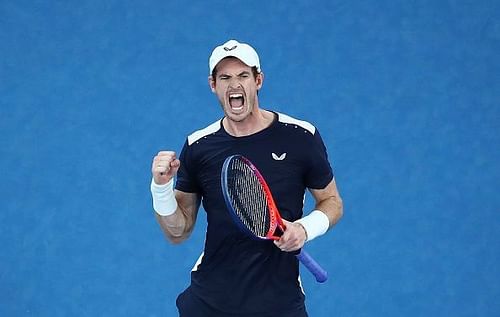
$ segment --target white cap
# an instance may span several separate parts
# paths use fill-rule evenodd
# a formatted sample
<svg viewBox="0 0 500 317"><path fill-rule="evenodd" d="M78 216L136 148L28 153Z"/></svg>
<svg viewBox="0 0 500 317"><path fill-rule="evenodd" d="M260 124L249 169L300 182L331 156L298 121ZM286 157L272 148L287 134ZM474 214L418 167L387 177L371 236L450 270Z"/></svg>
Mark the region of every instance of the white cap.
<svg viewBox="0 0 500 317"><path fill-rule="evenodd" d="M230 40L225 43L215 48L212 53L209 59L209 63L210 75L218 63L223 59L227 57L236 57L248 66L252 67L256 67L258 72L261 73L259 57L257 53L254 48L249 45L244 43L240 43L235 40Z"/></svg>

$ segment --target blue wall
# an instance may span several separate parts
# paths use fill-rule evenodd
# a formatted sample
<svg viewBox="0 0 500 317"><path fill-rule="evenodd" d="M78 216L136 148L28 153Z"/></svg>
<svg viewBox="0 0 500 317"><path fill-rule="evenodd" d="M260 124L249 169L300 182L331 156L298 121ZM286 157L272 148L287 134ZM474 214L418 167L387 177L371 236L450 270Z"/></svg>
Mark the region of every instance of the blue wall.
<svg viewBox="0 0 500 317"><path fill-rule="evenodd" d="M202 249L205 221L202 214L192 239L178 247L166 243L152 213L149 190L151 159L159 149L180 149L187 134L221 117L220 107L207 87L208 57L213 47L233 37L250 43L259 51L266 78L261 96L263 106L308 120L318 126L328 147L346 209L342 222L327 235L310 243L308 248L330 272L330 280L322 286L303 274L310 316L500 316L500 294L500 162L500 3L496 1L222 1L4 1L0 1L0 242L0 316L175 316L175 297L189 282L189 271Z"/></svg>

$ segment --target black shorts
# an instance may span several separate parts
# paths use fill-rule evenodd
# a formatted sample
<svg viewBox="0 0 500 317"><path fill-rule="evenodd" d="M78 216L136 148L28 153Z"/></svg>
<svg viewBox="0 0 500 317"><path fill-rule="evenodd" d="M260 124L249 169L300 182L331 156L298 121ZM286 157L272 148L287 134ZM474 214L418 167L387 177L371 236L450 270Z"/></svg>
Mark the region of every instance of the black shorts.
<svg viewBox="0 0 500 317"><path fill-rule="evenodd" d="M222 312L210 306L192 293L189 287L177 297L176 303L179 313L179 317L276 317L277 313L261 314L263 313L255 314L230 314ZM308 317L305 307L301 309L293 312L280 313L279 315L289 317Z"/></svg>

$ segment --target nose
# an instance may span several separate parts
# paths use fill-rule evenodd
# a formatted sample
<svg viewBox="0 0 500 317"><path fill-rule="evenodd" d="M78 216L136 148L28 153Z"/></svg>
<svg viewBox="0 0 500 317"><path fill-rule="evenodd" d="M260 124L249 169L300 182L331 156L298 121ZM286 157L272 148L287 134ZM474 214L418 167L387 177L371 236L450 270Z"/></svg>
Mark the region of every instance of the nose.
<svg viewBox="0 0 500 317"><path fill-rule="evenodd" d="M232 77L229 83L229 87L232 88L241 88L241 84L238 78L237 77L233 77L233 79Z"/></svg>

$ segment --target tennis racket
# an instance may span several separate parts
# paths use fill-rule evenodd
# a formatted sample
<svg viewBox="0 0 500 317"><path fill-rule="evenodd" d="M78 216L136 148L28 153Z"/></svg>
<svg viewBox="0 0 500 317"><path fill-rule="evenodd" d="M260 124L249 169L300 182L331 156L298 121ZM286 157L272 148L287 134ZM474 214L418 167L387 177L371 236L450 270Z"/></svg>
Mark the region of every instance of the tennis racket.
<svg viewBox="0 0 500 317"><path fill-rule="evenodd" d="M252 237L265 240L278 240L286 229L285 225L272 196L271 192L264 178L255 166L246 158L240 155L235 155L227 157L223 165L221 175L221 183L223 195L229 212L240 229ZM327 273L305 250L300 250L300 253L296 255L299 260L314 276L317 282L322 283L327 280Z"/></svg>

